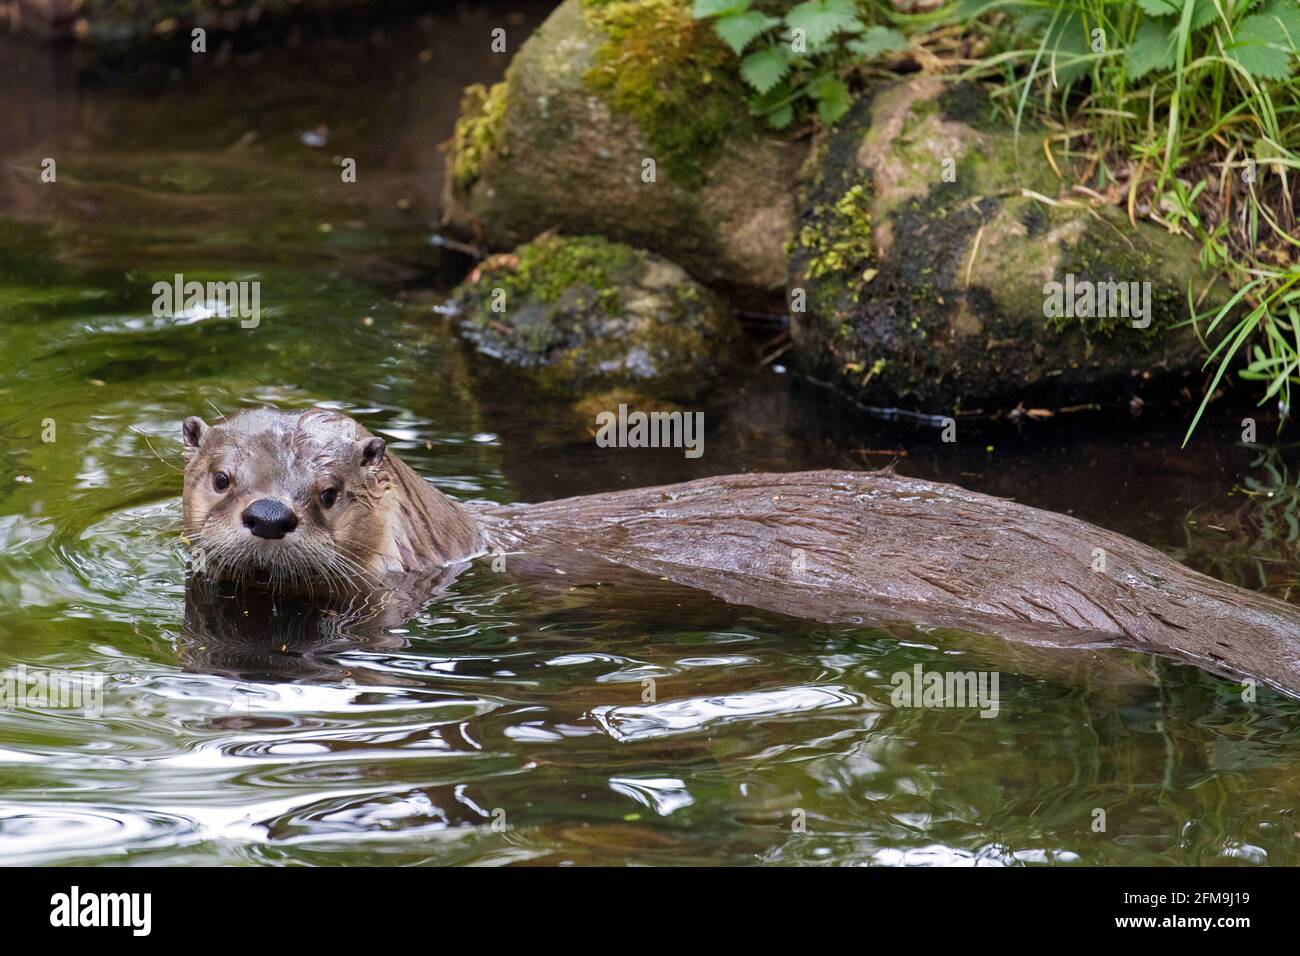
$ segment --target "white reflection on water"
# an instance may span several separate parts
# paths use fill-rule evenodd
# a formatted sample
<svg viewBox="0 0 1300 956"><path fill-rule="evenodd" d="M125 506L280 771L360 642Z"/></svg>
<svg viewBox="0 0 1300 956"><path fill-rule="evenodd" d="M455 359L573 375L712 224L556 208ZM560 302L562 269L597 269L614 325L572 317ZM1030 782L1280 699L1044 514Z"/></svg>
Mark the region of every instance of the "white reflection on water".
<svg viewBox="0 0 1300 956"><path fill-rule="evenodd" d="M839 686L801 686L712 697L696 698L638 706L607 706L594 708L592 716L607 734L621 741L649 739L700 731L712 725L838 708L866 706L866 699Z"/></svg>

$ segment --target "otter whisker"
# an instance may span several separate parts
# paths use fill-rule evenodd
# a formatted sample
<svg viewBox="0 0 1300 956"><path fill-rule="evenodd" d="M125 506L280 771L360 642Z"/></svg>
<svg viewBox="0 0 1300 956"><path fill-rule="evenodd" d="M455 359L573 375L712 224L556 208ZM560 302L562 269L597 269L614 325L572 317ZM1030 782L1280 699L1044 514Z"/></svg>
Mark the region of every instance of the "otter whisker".
<svg viewBox="0 0 1300 956"><path fill-rule="evenodd" d="M184 528L193 549L203 555L202 572L241 585L251 581L277 590L297 589L312 598L335 597L354 608L395 569L403 567L415 572L437 568L481 548L480 534L473 520L386 450L385 442L343 414L325 409L280 412L268 409L238 410L228 419L212 401L208 404L223 419L212 426L195 417L187 418L181 432L186 446Z"/></svg>
<svg viewBox="0 0 1300 956"><path fill-rule="evenodd" d="M153 455L162 463L178 472L183 470L165 459L157 451L152 444L148 435L132 425L128 426L128 430L137 434L144 438L146 444Z"/></svg>

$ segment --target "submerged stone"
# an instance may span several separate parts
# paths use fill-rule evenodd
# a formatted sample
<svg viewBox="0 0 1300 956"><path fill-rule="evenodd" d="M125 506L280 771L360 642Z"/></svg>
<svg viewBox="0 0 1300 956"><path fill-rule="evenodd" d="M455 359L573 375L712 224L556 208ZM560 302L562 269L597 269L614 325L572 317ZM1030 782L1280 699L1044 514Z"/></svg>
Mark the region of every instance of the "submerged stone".
<svg viewBox="0 0 1300 956"><path fill-rule="evenodd" d="M596 237L543 237L508 254L491 257L453 293L464 333L480 351L511 366L529 371L531 379L544 390L561 396L632 387L637 394L671 400L691 400L701 395L719 371L734 362L740 342L736 324L723 304L674 263L644 251Z"/></svg>

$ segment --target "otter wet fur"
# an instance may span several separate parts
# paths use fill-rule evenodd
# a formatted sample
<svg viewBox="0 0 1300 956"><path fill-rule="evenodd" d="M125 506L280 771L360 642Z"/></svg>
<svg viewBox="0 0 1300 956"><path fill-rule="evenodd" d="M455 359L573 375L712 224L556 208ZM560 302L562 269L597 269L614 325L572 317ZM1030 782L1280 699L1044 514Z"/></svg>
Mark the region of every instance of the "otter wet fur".
<svg viewBox="0 0 1300 956"><path fill-rule="evenodd" d="M323 408L293 413L257 408L211 425L196 417L187 418L182 427L185 450L183 529L211 576L235 580L264 579L272 588L348 590L379 587L394 574L414 573L464 560L483 549L475 521L388 451L384 442L347 416Z"/></svg>
<svg viewBox="0 0 1300 956"><path fill-rule="evenodd" d="M358 423L336 411L284 412L258 409L209 425L194 417L185 420L184 532L213 578L261 582L270 589L352 591L389 586L394 579L452 568L482 554L507 555L515 573L567 571L571 584L616 565L703 590L731 603L832 623L887 627L898 624L997 637L1048 647L1118 647L1170 656L1218 672L1257 678L1290 693L1300 693L1300 607L1206 577L1152 548L1082 521L948 485L903 477L891 471L732 475L544 503L502 506L457 503L430 486Z"/></svg>

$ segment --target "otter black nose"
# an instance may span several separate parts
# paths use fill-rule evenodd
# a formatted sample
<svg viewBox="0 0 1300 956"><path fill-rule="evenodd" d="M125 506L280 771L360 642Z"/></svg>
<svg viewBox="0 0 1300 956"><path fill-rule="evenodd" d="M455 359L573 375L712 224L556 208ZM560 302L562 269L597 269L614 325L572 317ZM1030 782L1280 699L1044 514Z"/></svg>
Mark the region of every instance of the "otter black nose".
<svg viewBox="0 0 1300 956"><path fill-rule="evenodd" d="M265 498L254 502L245 509L242 514L243 524L250 529L253 535L270 539L279 539L296 528L297 519L292 510L282 503L273 499Z"/></svg>

